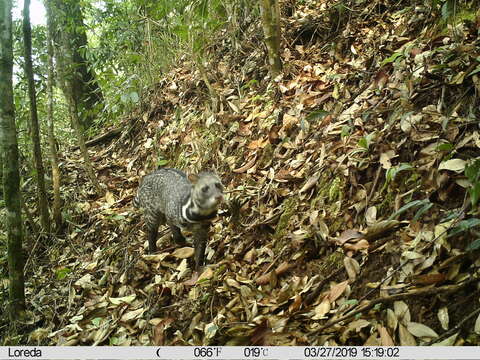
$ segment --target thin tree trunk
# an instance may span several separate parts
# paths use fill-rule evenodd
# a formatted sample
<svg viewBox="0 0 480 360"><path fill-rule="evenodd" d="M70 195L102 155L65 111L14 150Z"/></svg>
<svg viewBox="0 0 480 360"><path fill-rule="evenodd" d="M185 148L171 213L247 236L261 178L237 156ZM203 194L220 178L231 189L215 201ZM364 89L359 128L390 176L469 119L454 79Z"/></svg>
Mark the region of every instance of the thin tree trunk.
<svg viewBox="0 0 480 360"><path fill-rule="evenodd" d="M212 113L215 114L219 112L220 108L220 99L218 94L209 81L207 72L203 64L203 62L200 56L198 57L197 58L197 63L198 69L204 82L208 89L210 95L212 107Z"/></svg>
<svg viewBox="0 0 480 360"><path fill-rule="evenodd" d="M69 28L73 23L67 23L68 18L63 11L65 6L75 4L70 0L66 1L52 0L47 0L45 3L52 25L59 34L60 45L59 50L55 53L58 66L58 82L60 83L67 102L72 126L76 134L78 144L84 160L84 167L87 174L96 190L99 195L103 194L104 192L97 178L85 144L84 131L81 114L84 114L80 105L82 98L78 96L78 86L82 81L79 74L81 66L76 56L78 49L74 49L75 39L75 31Z"/></svg>
<svg viewBox="0 0 480 360"><path fill-rule="evenodd" d="M40 140L40 135L36 100L36 96L32 64L32 52L31 35L30 14L29 10L30 0L24 0L23 19L23 30L25 61L25 72L28 82L28 88L30 104L30 128L32 137L34 161L36 170L37 184L37 191L38 207L40 215L43 231L50 232L50 222L45 182Z"/></svg>
<svg viewBox="0 0 480 360"><path fill-rule="evenodd" d="M54 26L57 36L51 40L59 43L61 48L68 49L68 55L69 59L65 59L65 52L56 52L56 56L58 67L63 68L62 72L67 73L74 78L72 85L73 96L77 105L77 110L80 112L78 117L83 129L88 129L92 124L103 105L103 95L92 68L82 52L88 48L88 43L85 29L84 18L80 2L76 0L49 0L45 2L54 23ZM75 64L74 71L68 69L70 61ZM62 90L66 89L62 85ZM69 96L65 93L65 97Z"/></svg>
<svg viewBox="0 0 480 360"><path fill-rule="evenodd" d="M78 144L84 160L84 167L87 174L90 179L96 190L98 195L102 195L104 192L97 178L91 161L88 152L87 148L85 144L85 140L81 123L78 114L78 107L74 98L73 93L72 87L71 80L66 80L66 87L67 101L71 118L72 125L74 128L77 138Z"/></svg>
<svg viewBox="0 0 480 360"><path fill-rule="evenodd" d="M264 31L265 41L268 51L270 70L273 77L277 76L282 70L282 63L280 55L280 41L281 37L280 20L280 13L278 0L260 0L260 6L262 18L262 23Z"/></svg>
<svg viewBox="0 0 480 360"><path fill-rule="evenodd" d="M12 38L12 19L11 15L12 5L11 0L1 0L0 5L0 120L0 143L3 161L3 189L6 210L7 244L7 255L9 278L9 314L12 321L23 318L25 307L24 276L23 272L24 264L22 249L23 232L22 232L20 191L19 187L20 181L18 159L18 149L14 110L12 77L13 65Z"/></svg>
<svg viewBox="0 0 480 360"><path fill-rule="evenodd" d="M54 53L52 41L53 41L53 25L51 15L47 13L47 42L48 64L48 78L47 83L48 105L47 114L48 112L48 136L50 151L53 186L53 193L54 197L53 202L53 218L55 222L57 233L62 227L61 201L60 192L60 174L58 157L55 137L54 132L53 105L54 97L53 93L54 79L53 59Z"/></svg>

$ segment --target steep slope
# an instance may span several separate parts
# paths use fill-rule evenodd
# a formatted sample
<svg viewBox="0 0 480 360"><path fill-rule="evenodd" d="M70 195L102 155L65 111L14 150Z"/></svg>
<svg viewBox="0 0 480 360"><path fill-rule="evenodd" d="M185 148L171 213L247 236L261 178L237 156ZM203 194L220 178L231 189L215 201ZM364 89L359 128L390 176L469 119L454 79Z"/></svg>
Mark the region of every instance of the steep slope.
<svg viewBox="0 0 480 360"><path fill-rule="evenodd" d="M442 24L439 10L388 1L337 3L316 0L307 4L283 3L285 75L272 81L268 76L259 26L250 26L239 49L233 51L228 39L218 45L218 56L210 64L211 81L221 98L221 112L211 115L205 85L187 60L164 78L143 101L145 105L123 122L125 130L111 145L95 147L95 160L101 181L109 187L106 197L97 199L90 196L85 176L79 172L79 154L71 153L63 171L71 174L63 192L71 208L71 232L65 241L48 248L50 262L30 267L34 330L29 343L68 345L78 344L157 345L207 344L306 345L415 345L437 340L445 344L478 344L478 240L478 205L470 200L480 193L478 176L480 148L478 124L479 54L478 34L479 14L466 11L463 16ZM174 247L165 231L158 255L147 255L143 222L131 204L139 179L160 164L195 171L214 168L220 175L228 191L229 204L214 225L207 253L208 265L202 274L192 274L191 249Z"/></svg>

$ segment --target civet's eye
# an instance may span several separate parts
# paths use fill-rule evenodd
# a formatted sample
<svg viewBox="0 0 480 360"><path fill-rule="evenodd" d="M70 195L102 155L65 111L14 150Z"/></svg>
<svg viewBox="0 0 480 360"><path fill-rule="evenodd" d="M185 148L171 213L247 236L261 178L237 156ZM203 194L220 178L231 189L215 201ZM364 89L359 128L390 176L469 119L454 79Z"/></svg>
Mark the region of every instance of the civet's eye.
<svg viewBox="0 0 480 360"><path fill-rule="evenodd" d="M223 190L223 187L221 183L215 183L215 187L219 190Z"/></svg>
<svg viewBox="0 0 480 360"><path fill-rule="evenodd" d="M206 185L202 187L202 192L207 193L209 188L208 185Z"/></svg>

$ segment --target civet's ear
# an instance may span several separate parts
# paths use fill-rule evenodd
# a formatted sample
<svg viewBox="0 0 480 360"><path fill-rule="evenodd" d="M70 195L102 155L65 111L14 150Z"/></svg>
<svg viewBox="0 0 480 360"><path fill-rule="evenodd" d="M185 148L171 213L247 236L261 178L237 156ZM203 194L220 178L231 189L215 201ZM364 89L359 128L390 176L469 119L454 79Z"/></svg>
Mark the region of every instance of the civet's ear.
<svg viewBox="0 0 480 360"><path fill-rule="evenodd" d="M200 177L196 174L189 174L188 176L188 180L193 184L197 183L197 182L199 178Z"/></svg>

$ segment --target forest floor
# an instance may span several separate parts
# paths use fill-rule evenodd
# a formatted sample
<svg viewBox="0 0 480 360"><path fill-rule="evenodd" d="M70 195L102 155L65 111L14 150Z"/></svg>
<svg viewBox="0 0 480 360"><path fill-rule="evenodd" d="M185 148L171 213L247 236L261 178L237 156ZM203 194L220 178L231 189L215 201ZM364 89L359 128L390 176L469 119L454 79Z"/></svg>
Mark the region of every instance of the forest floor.
<svg viewBox="0 0 480 360"><path fill-rule="evenodd" d="M397 1L378 2L359 2L355 9L328 7L327 1L319 0L291 9L283 7L284 76L270 80L259 26L251 24L234 51L229 38L220 39L215 59L209 64L208 73L220 99L220 111L211 114L208 91L194 65L186 59L164 77L143 99L143 105L122 122L124 132L110 143L89 148L100 180L109 190L99 199L87 179L78 150L64 150L62 195L67 209L68 234L60 239L31 241L27 267L27 293L31 323L27 325L29 336L15 340L22 344L65 345L417 345L435 342L445 345L476 345L480 344L479 259L474 229L479 208L469 206L469 159L480 156L478 119L479 61L479 14L450 23L441 23L427 8L396 5ZM192 172L214 168L226 186L227 200L221 216L214 222L207 251L207 264L200 274L192 271L192 248L177 248L163 230L157 254L147 255L145 228L140 214L131 204L141 178L160 164Z"/></svg>

